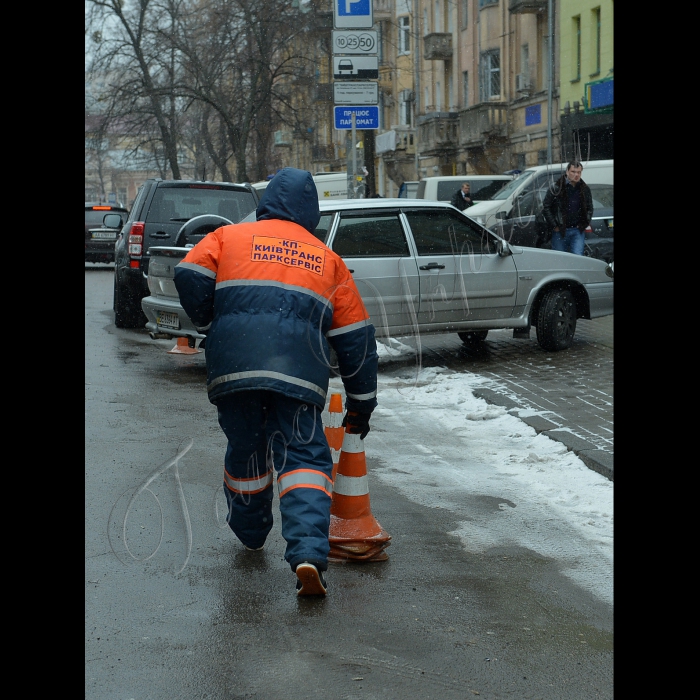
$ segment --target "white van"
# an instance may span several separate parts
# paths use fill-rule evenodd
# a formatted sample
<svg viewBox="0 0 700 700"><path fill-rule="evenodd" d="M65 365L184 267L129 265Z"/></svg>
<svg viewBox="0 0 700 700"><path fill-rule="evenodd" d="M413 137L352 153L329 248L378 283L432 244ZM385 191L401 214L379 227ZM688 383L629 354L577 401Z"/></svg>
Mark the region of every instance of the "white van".
<svg viewBox="0 0 700 700"><path fill-rule="evenodd" d="M347 181L347 172L333 172L331 173L325 173L312 176L317 188L319 201L323 201L341 199L347 199L348 184ZM270 180L265 180L251 184L257 191L259 197L261 197Z"/></svg>
<svg viewBox="0 0 700 700"><path fill-rule="evenodd" d="M513 180L514 175L509 174L501 175L468 175L446 176L436 176L424 178L419 181L417 191L415 195L416 198L450 202L452 197L465 181L469 183L472 200L476 203L489 199L503 187Z"/></svg>
<svg viewBox="0 0 700 700"><path fill-rule="evenodd" d="M531 167L525 170L514 180L488 200L479 203L465 210L465 214L488 228L493 228L497 223L499 219L509 219L519 216L519 202L530 192L546 189L550 184L564 173L568 163L558 163ZM583 162L582 180L589 185L596 184L613 185L613 159Z"/></svg>

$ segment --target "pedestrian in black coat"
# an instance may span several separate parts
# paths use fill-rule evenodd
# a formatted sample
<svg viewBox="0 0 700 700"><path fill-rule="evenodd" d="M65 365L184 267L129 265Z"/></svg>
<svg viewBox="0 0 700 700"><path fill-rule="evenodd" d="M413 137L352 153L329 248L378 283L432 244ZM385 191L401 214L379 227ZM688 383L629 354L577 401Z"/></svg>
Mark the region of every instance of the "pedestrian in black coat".
<svg viewBox="0 0 700 700"><path fill-rule="evenodd" d="M545 196L542 213L551 232L551 249L583 255L585 246L585 229L589 226L593 212L592 194L589 187L581 178L583 167L579 161L570 161L567 166L566 172L559 180L554 183Z"/></svg>
<svg viewBox="0 0 700 700"><path fill-rule="evenodd" d="M473 205L474 203L471 197L470 190L470 185L468 182L464 182L459 190L454 193L450 203L455 207L461 211Z"/></svg>

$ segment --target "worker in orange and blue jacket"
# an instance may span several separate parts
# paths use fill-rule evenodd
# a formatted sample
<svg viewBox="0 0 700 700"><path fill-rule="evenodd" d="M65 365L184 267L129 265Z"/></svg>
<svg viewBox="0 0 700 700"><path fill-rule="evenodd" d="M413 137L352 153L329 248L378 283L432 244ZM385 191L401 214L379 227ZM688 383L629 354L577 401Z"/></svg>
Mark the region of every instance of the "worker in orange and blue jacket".
<svg viewBox="0 0 700 700"><path fill-rule="evenodd" d="M221 226L192 248L176 267L174 280L183 308L198 329L205 330L208 399L217 406L219 423L227 438L224 479L229 526L248 550L261 550L273 525L272 506L274 480L278 485L283 537L286 541L285 559L297 576L298 595L326 595L326 583L322 572L327 571L333 464L322 421L329 381L330 344L335 351L346 395L345 423L349 432L367 436L370 416L377 404L377 356L374 329L351 274L342 259L313 234L320 219L317 191L310 172L285 167L270 181L258 205L255 222Z"/></svg>

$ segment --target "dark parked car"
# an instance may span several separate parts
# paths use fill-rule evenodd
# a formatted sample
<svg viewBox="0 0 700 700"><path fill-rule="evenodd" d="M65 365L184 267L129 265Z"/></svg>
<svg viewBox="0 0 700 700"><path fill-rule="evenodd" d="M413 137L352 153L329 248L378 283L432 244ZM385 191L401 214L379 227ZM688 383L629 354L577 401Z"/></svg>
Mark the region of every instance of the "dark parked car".
<svg viewBox="0 0 700 700"><path fill-rule="evenodd" d="M116 213L108 216L105 224L122 228L115 243L115 264L113 308L115 315L115 325L119 328L143 328L147 320L141 306L141 300L149 294L148 282L149 250L151 246L187 245L187 241L177 242L177 237L184 224L195 217L210 215L218 217L220 221L236 223L256 209L259 197L250 183L241 184L190 180L166 180L155 178L146 180L140 188L128 217L123 217L119 223Z"/></svg>
<svg viewBox="0 0 700 700"><path fill-rule="evenodd" d="M531 247L551 248L550 242L551 234L545 224L542 212L543 201L546 193L546 187L528 192L521 198L509 217L501 219L494 229L496 233L515 245ZM609 262L613 262L613 220L614 186L605 184L590 184L594 208L591 226L585 230L586 239L584 251L584 255Z"/></svg>
<svg viewBox="0 0 700 700"><path fill-rule="evenodd" d="M126 218L128 214L128 209L120 205L95 202L85 202L85 262L96 263L109 263L114 262L114 246L120 226L116 228L104 226L104 218L106 214L117 213Z"/></svg>

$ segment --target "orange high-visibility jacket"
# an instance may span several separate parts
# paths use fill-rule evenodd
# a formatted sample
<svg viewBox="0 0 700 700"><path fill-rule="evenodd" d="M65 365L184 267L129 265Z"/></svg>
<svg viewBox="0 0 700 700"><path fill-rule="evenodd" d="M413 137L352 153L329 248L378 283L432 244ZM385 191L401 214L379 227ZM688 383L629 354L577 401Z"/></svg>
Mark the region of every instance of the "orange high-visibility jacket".
<svg viewBox="0 0 700 700"><path fill-rule="evenodd" d="M258 208L258 219L262 211L270 217L256 222L223 226L209 234L188 253L175 269L175 281L183 308L198 328L208 328L206 340L207 388L210 401L233 392L251 389L273 390L324 409L329 379L330 343L336 352L347 398L346 409L369 413L376 407L377 358L374 328L350 272L341 258L298 222L273 217L280 207L282 214L308 205L303 196L295 196L293 182L286 188L277 188L277 199L266 208L266 198L275 196L272 179ZM296 220L311 221L314 229L318 222L318 214L310 219L299 216Z"/></svg>

